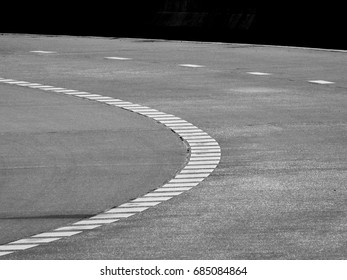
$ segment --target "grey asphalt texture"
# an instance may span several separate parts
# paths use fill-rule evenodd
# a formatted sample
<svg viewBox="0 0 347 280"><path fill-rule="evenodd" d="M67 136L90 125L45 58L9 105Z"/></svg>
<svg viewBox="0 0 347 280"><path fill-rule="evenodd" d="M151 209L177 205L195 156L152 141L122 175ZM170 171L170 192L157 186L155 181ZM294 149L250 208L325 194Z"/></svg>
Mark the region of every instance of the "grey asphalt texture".
<svg viewBox="0 0 347 280"><path fill-rule="evenodd" d="M347 102L346 53L302 49L232 44L221 44L133 39L89 38L60 36L2 35L0 39L0 77L35 82L105 95L148 106L180 117L203 129L219 142L222 150L222 161L213 174L197 187L173 199L134 216L95 230L3 257L3 259L347 259ZM116 108L63 96L1 84L0 139L1 165L0 241L5 242L53 228L121 203L157 187L182 167L186 159L186 148L173 133L145 118ZM311 84L307 80L326 80L335 82L330 85ZM56 50L57 54L34 54L32 50ZM130 57L128 61L106 60L107 56ZM201 64L204 68L184 68L178 64ZM246 72L268 72L270 76L254 76Z"/></svg>

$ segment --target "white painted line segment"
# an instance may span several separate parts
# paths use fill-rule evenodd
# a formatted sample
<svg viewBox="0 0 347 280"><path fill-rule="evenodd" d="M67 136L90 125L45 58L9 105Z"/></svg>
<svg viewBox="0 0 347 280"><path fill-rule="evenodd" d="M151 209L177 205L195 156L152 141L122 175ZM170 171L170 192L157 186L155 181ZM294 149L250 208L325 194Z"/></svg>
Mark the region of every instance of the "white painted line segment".
<svg viewBox="0 0 347 280"><path fill-rule="evenodd" d="M173 197L140 197L142 198L138 198L132 201L136 202L142 202L157 201L166 201L172 198Z"/></svg>
<svg viewBox="0 0 347 280"><path fill-rule="evenodd" d="M247 72L248 74L262 76L268 76L273 74L262 72Z"/></svg>
<svg viewBox="0 0 347 280"><path fill-rule="evenodd" d="M135 214L133 213L115 213L109 212L111 213L105 212L103 214L99 214L90 218L91 219L116 219L127 218Z"/></svg>
<svg viewBox="0 0 347 280"><path fill-rule="evenodd" d="M150 208L148 207L134 207L130 208L115 208L108 211L106 212L109 213L126 213L141 212L146 210Z"/></svg>
<svg viewBox="0 0 347 280"><path fill-rule="evenodd" d="M64 232L47 232L39 234L32 236L33 238L48 237L63 237L72 236L80 233L83 231L68 231Z"/></svg>
<svg viewBox="0 0 347 280"><path fill-rule="evenodd" d="M161 203L162 202L141 202L139 203L133 202L129 203L126 203L119 206L119 208L124 207L129 207L131 210L134 206L135 208L138 207L152 207L157 205Z"/></svg>
<svg viewBox="0 0 347 280"><path fill-rule="evenodd" d="M84 220L74 223L74 225L83 225L100 224L108 224L113 223L120 220L118 219L100 219L98 220L94 219L96 220L90 219L92 220Z"/></svg>
<svg viewBox="0 0 347 280"><path fill-rule="evenodd" d="M155 192L168 192L183 191L181 192L186 191L192 189L192 187L175 187L177 188L173 187L175 188L166 187L163 187L156 189Z"/></svg>
<svg viewBox="0 0 347 280"><path fill-rule="evenodd" d="M4 256L10 254L15 252L13 251L6 251L8 252L4 251L5 252L0 251L0 256Z"/></svg>
<svg viewBox="0 0 347 280"><path fill-rule="evenodd" d="M171 196L176 196L181 194L183 192L167 192L161 193L151 192L153 193L149 193L144 196L147 197L156 197Z"/></svg>
<svg viewBox="0 0 347 280"><path fill-rule="evenodd" d="M163 188L167 188L166 187L168 188L179 187L194 187L198 185L199 183L200 182L196 182L192 183L168 183L162 186Z"/></svg>
<svg viewBox="0 0 347 280"><path fill-rule="evenodd" d="M24 250L38 246L40 244L13 244L11 245L0 245L0 251L9 251Z"/></svg>
<svg viewBox="0 0 347 280"><path fill-rule="evenodd" d="M122 57L105 57L105 59L114 60L132 60L132 58Z"/></svg>
<svg viewBox="0 0 347 280"><path fill-rule="evenodd" d="M194 64L179 64L179 66L184 67L197 68L201 68L206 66Z"/></svg>
<svg viewBox="0 0 347 280"><path fill-rule="evenodd" d="M334 82L323 80L310 80L307 82L312 83L324 85L329 84L334 84Z"/></svg>
<svg viewBox="0 0 347 280"><path fill-rule="evenodd" d="M87 230L91 230L99 227L102 225L77 225L73 226L67 226L58 228L53 231L72 231Z"/></svg>
<svg viewBox="0 0 347 280"><path fill-rule="evenodd" d="M32 53L47 54L53 54L58 52L53 51L49 51L39 50L35 50L33 51L29 51Z"/></svg>
<svg viewBox="0 0 347 280"><path fill-rule="evenodd" d="M44 243L48 243L59 240L61 237L57 238L32 238L22 239L9 243L10 244L35 244Z"/></svg>

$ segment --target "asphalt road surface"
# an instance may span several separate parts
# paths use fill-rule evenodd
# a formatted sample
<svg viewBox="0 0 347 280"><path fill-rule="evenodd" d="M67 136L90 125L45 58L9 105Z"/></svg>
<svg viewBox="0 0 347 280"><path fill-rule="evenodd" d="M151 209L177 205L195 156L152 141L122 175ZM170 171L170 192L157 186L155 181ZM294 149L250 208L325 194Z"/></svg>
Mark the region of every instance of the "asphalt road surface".
<svg viewBox="0 0 347 280"><path fill-rule="evenodd" d="M59 36L0 35L0 77L50 85L118 98L160 110L182 118L202 129L218 141L222 152L221 162L211 176L196 187L168 201L115 223L47 244L0 257L4 259L347 259L347 76L347 56L346 52L234 44L221 44L133 39L91 38ZM0 245L74 222L126 202L160 186L184 166L187 159L187 148L174 133L147 118L117 108L66 96L0 83Z"/></svg>

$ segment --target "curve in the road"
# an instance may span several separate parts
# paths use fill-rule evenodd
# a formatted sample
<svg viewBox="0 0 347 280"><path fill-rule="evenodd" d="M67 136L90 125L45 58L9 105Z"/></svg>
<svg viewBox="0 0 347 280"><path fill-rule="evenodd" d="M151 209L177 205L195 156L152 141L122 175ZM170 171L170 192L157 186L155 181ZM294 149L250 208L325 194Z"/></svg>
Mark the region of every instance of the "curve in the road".
<svg viewBox="0 0 347 280"><path fill-rule="evenodd" d="M0 256L3 256L52 242L109 224L110 224L137 214L183 193L196 186L211 174L220 161L221 155L221 150L218 142L201 129L186 121L171 114L164 113L146 106L97 94L36 83L16 80L12 79L0 78L0 82L8 84L36 89L85 99L91 101L95 101L104 104L121 108L141 115L149 118L165 126L170 129L175 133L187 144L189 153L189 159L184 168L177 173L175 177L162 186L142 196L123 204L107 210L94 216L81 220L72 224L8 243L0 246Z"/></svg>

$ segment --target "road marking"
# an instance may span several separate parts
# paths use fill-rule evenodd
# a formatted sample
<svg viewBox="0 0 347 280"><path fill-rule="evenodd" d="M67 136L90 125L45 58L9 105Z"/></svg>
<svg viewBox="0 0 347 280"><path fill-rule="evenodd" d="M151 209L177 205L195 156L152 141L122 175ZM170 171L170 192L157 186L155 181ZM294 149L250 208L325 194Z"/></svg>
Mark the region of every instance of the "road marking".
<svg viewBox="0 0 347 280"><path fill-rule="evenodd" d="M181 194L183 192L167 192L161 193L151 192L153 193L149 193L144 196L145 197L155 197L176 196Z"/></svg>
<svg viewBox="0 0 347 280"><path fill-rule="evenodd" d="M194 64L179 64L179 66L184 67L199 68L205 67L206 66Z"/></svg>
<svg viewBox="0 0 347 280"><path fill-rule="evenodd" d="M115 208L107 211L107 213L126 213L131 212L129 213L134 212L141 212L146 210L150 207L133 207L131 208Z"/></svg>
<svg viewBox="0 0 347 280"><path fill-rule="evenodd" d="M164 188L162 187L157 189L156 188L155 192L168 192L183 191L181 192L186 191L192 189L192 187L175 187L177 188L173 187L175 188L165 187Z"/></svg>
<svg viewBox="0 0 347 280"><path fill-rule="evenodd" d="M188 165L184 168L185 170L188 169L199 169L203 168L208 169L215 169L217 166L217 164L209 164L207 165Z"/></svg>
<svg viewBox="0 0 347 280"><path fill-rule="evenodd" d="M54 90L55 92L60 93L68 93L79 92L76 90L72 90L65 89L61 90Z"/></svg>
<svg viewBox="0 0 347 280"><path fill-rule="evenodd" d="M0 256L4 256L10 254L15 252L13 251L7 251L9 252L3 251L5 252L0 251Z"/></svg>
<svg viewBox="0 0 347 280"><path fill-rule="evenodd" d="M38 246L40 244L14 244L10 245L0 245L0 251L5 251L20 250L24 250Z"/></svg>
<svg viewBox="0 0 347 280"><path fill-rule="evenodd" d="M22 239L9 243L10 244L35 244L44 243L48 243L59 240L61 237L57 238L32 238Z"/></svg>
<svg viewBox="0 0 347 280"><path fill-rule="evenodd" d="M131 213L126 214L122 213L112 213L104 212L103 214L99 214L90 218L91 219L116 219L127 218L133 215L134 215L134 213L130 214Z"/></svg>
<svg viewBox="0 0 347 280"><path fill-rule="evenodd" d="M307 82L311 83L320 84L324 85L327 84L334 84L334 82L323 80L310 80Z"/></svg>
<svg viewBox="0 0 347 280"><path fill-rule="evenodd" d="M119 221L119 219L106 219L96 220L90 219L92 220L82 220L75 223L73 224L76 225L83 225L98 224L96 225L103 224L108 224L113 223Z"/></svg>
<svg viewBox="0 0 347 280"><path fill-rule="evenodd" d="M142 202L157 201L166 201L172 198L173 197L140 197L142 198L138 198L132 201L136 202Z"/></svg>
<svg viewBox="0 0 347 280"><path fill-rule="evenodd" d="M123 207L130 207L128 208L137 207L152 207L157 205L161 203L159 202L147 202L137 203L131 202L133 203L126 203L119 206L120 208Z"/></svg>
<svg viewBox="0 0 347 280"><path fill-rule="evenodd" d="M64 88L54 87L47 87L45 88L39 88L39 89L47 91L53 91L60 90L64 90Z"/></svg>
<svg viewBox="0 0 347 280"><path fill-rule="evenodd" d="M195 178L193 179L173 179L168 182L171 183L183 183L196 182L200 182L204 180L204 178Z"/></svg>
<svg viewBox="0 0 347 280"><path fill-rule="evenodd" d="M105 59L116 60L132 60L132 58L122 57L105 57Z"/></svg>
<svg viewBox="0 0 347 280"><path fill-rule="evenodd" d="M188 147L190 155L187 163L176 176L160 187L142 196L93 216L53 230L50 232L41 233L0 246L0 250L3 256L19 250L24 250L41 244L53 242L62 238L72 236L88 230L96 229L104 225L114 223L137 214L171 199L197 186L207 177L213 172L220 160L221 154L221 150L217 142L205 132L192 124L174 115L165 113L149 107L115 98L92 93L57 87L36 83L32 83L10 79L0 78L0 82L10 82L11 85L18 86L26 86L37 89L79 98L89 101L94 101L113 106L129 111L133 112L152 119L171 130L182 138ZM191 65L185 67L197 67Z"/></svg>
<svg viewBox="0 0 347 280"><path fill-rule="evenodd" d="M220 158L221 157L221 153L202 153L198 154L192 153L191 155L191 159L194 158L204 157L208 157L212 156L213 157L215 156Z"/></svg>
<svg viewBox="0 0 347 280"><path fill-rule="evenodd" d="M67 226L58 228L53 231L72 231L87 230L91 230L101 226L102 225L77 225L73 226Z"/></svg>
<svg viewBox="0 0 347 280"><path fill-rule="evenodd" d="M183 174L198 173L205 173L203 172L209 173L209 174L213 172L213 169L189 169L187 170L183 170L179 173Z"/></svg>
<svg viewBox="0 0 347 280"><path fill-rule="evenodd" d="M162 187L166 188L166 187L170 188L177 187L194 187L198 185L199 183L200 182L196 182L192 183L169 183L162 186Z"/></svg>
<svg viewBox="0 0 347 280"><path fill-rule="evenodd" d="M252 75L267 76L271 75L273 74L262 72L247 72L247 73Z"/></svg>
<svg viewBox="0 0 347 280"><path fill-rule="evenodd" d="M31 236L34 238L47 237L63 237L72 236L80 233L83 231L68 231L64 232L47 232Z"/></svg>
<svg viewBox="0 0 347 280"><path fill-rule="evenodd" d="M46 54L53 54L58 52L53 51L49 51L39 50L35 50L33 51L29 51L33 53Z"/></svg>

